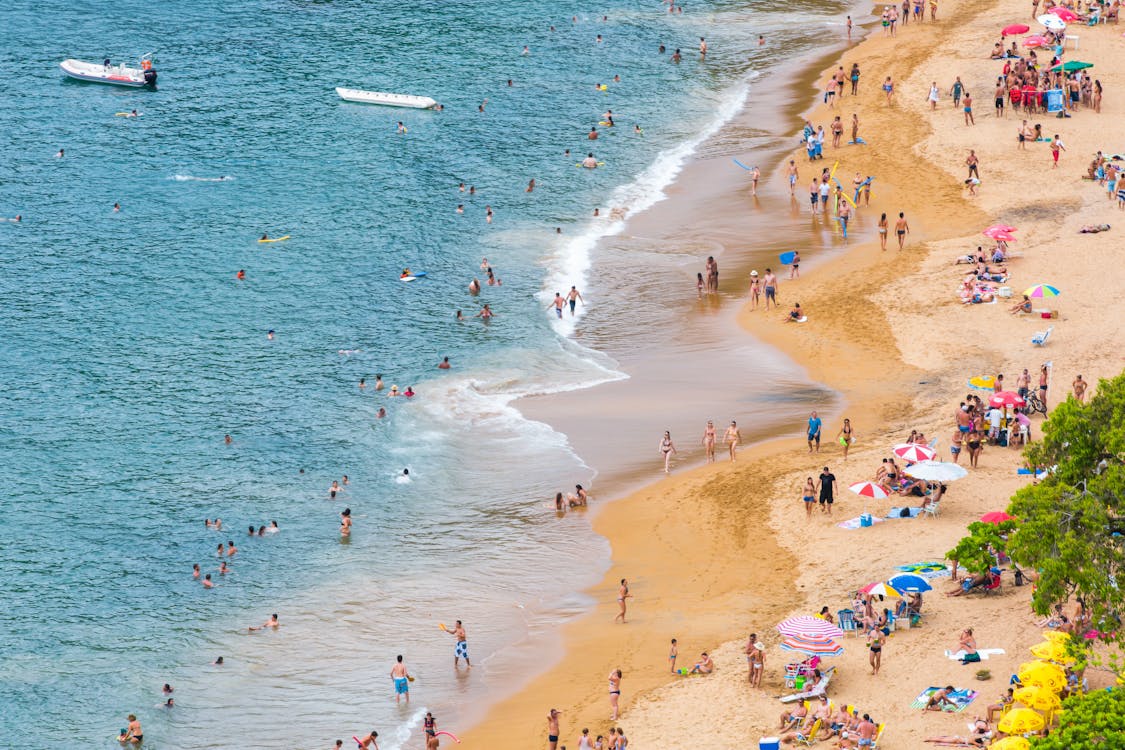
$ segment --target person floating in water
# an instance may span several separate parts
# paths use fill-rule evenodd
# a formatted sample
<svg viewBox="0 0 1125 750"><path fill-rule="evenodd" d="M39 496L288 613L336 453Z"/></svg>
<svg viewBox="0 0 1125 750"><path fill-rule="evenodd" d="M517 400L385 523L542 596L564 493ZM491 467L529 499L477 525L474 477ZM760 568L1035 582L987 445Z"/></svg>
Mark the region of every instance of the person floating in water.
<svg viewBox="0 0 1125 750"><path fill-rule="evenodd" d="M257 631L269 628L277 629L280 625L277 613L273 613L261 626L251 626L247 629L250 631Z"/></svg>
<svg viewBox="0 0 1125 750"><path fill-rule="evenodd" d="M598 167L598 163L592 152L590 152L585 159L581 162L581 166L588 169L594 169Z"/></svg>

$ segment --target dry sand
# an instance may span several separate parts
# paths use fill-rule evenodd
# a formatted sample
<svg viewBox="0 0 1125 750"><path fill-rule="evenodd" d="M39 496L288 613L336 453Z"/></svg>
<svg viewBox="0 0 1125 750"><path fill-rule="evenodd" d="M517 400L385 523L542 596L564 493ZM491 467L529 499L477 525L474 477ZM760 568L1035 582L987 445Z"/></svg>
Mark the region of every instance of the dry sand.
<svg viewBox="0 0 1125 750"><path fill-rule="evenodd" d="M841 57L845 70L856 60L863 70L860 97L845 97L837 114L859 113L868 147L828 148L824 164L841 159L837 175L846 186L856 170L877 176L871 208L861 209L870 228L873 213L905 211L913 229L904 253L855 237L850 252L781 287L783 305L799 298L811 321L801 326L782 323L780 314L744 310L741 321L756 337L781 348L807 367L811 377L843 393L859 440L846 463L831 439L839 427L839 414L825 420L823 453L809 457L801 439L779 440L740 454L740 460L686 471L607 506L594 524L612 543L614 565L592 594L600 603L590 615L564 628L565 660L497 708L464 739L469 747L545 747L547 709L563 710L561 744L575 749L582 726L600 735L610 726L605 676L615 667L624 670L621 725L634 747L753 747L776 726L786 653L778 649L774 625L787 615L844 608L856 586L891 576L894 565L942 557L973 519L1003 507L1025 478L1016 475L1019 451L988 447L977 470L952 486L936 519L890 520L865 529L841 530L833 522L858 515L865 505L845 490L832 521L818 514L806 522L798 490L804 477L829 464L842 485L872 477L882 457L913 428L935 437L946 459L955 410L970 375L1003 372L1013 383L1019 369L1053 361L1051 404L1066 394L1076 372L1093 382L1121 371L1119 306L1125 274L1113 258L1125 217L1096 184L1080 179L1094 151L1125 152L1125 41L1118 26L1078 29L1082 53L1067 56L1092 62L1107 93L1101 115L1083 110L1067 121L1039 115L1047 133L1059 132L1068 150L1054 171L1046 143L1016 150L1016 116L993 117L991 83L1002 64L987 57L1002 25L1028 21L1028 2L1012 0L979 4L956 0L942 3L939 23L909 24L893 39L876 34ZM918 748L932 734L965 734L965 724L1002 693L1008 676L1040 638L1028 605L1030 589L1013 587L1009 576L1000 595L944 598L950 580L936 579L924 627L894 632L885 649L881 673L872 677L862 641L847 639L829 695L889 723L881 748ZM1044 281L1062 288L1056 321L1021 319L1007 313L1007 304L962 306L956 297L961 271L951 261L981 244L979 231L994 220L1019 226L1018 258L1010 264L1014 291ZM982 692L973 705L958 716L912 711L908 705L923 688L950 683ZM1006 649L985 663L994 679L977 682L976 669L945 658L963 627L974 627L979 647ZM925 99L932 79L946 92L958 74L975 97L976 126L966 127L947 95L932 113ZM665 657L671 637L679 638L682 665L712 648L719 671L709 677L671 678ZM747 688L742 643L750 630L765 636L769 648L762 691ZM614 625L616 582L629 577L633 592L628 625ZM962 185L968 148L981 156L981 195L969 196ZM810 170L803 152L793 154L802 168L798 197L803 210ZM1035 348L1028 339L1049 322L1056 327L1047 348ZM887 107L879 86L886 75L894 75L897 102ZM1091 236L1076 233L1084 223L1114 223L1112 231ZM813 123L830 123L832 112L820 107L809 113ZM886 512L889 500L866 506L878 516ZM1091 671L1094 686L1107 676Z"/></svg>

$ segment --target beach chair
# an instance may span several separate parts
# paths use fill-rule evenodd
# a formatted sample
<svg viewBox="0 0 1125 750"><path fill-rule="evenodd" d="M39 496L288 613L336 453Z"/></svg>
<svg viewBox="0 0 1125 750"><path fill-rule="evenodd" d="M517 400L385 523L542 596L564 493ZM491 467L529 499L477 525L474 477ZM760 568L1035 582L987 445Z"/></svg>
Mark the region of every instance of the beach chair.
<svg viewBox="0 0 1125 750"><path fill-rule="evenodd" d="M886 726L886 723L882 723L877 726L877 730L875 735L872 739L871 750L877 750L880 744L880 741Z"/></svg>
<svg viewBox="0 0 1125 750"><path fill-rule="evenodd" d="M855 619L854 611L850 609L845 609L837 611L837 626L846 634L850 632L857 637L859 636L859 629Z"/></svg>
<svg viewBox="0 0 1125 750"><path fill-rule="evenodd" d="M825 694L828 685L837 667L832 667L823 673L821 680L811 687L803 692L788 695L780 698L781 703L790 703L818 697Z"/></svg>
<svg viewBox="0 0 1125 750"><path fill-rule="evenodd" d="M786 664L784 670L784 684L786 688L793 689L795 688L796 679L799 675L799 664Z"/></svg>
<svg viewBox="0 0 1125 750"><path fill-rule="evenodd" d="M1031 339L1031 343L1038 346L1044 346L1053 330L1053 326L1049 326L1045 331L1036 332Z"/></svg>
<svg viewBox="0 0 1125 750"><path fill-rule="evenodd" d="M939 500L934 502L933 501L922 507L923 513L936 518L939 512L941 501Z"/></svg>
<svg viewBox="0 0 1125 750"><path fill-rule="evenodd" d="M817 719L806 733L798 729L797 731L796 744L809 747L816 742L817 735L819 734L822 724L822 720Z"/></svg>

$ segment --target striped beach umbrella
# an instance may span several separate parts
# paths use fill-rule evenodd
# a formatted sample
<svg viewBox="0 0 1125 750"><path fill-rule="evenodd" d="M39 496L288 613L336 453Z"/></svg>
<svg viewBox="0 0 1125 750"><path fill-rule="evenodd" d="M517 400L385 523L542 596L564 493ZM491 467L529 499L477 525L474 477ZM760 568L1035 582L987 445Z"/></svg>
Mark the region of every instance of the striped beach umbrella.
<svg viewBox="0 0 1125 750"><path fill-rule="evenodd" d="M1035 284L1023 292L1031 298L1050 298L1057 297L1061 293L1059 289L1047 284Z"/></svg>
<svg viewBox="0 0 1125 750"><path fill-rule="evenodd" d="M800 615L788 619L779 624L776 629L783 636L790 636L823 639L839 638L843 636L843 632L839 627L820 618L808 615Z"/></svg>
<svg viewBox="0 0 1125 750"><path fill-rule="evenodd" d="M849 486L849 490L862 497L874 499L885 499L890 495L879 485L873 482L867 481L863 481Z"/></svg>
<svg viewBox="0 0 1125 750"><path fill-rule="evenodd" d="M901 594L892 587L883 582L873 582L859 589L862 592L874 596L879 596L901 598Z"/></svg>
<svg viewBox="0 0 1125 750"><path fill-rule="evenodd" d="M908 443L904 444L895 445L892 450L895 455L904 460L912 463L922 461L932 460L935 456L935 451L925 445L921 444Z"/></svg>
<svg viewBox="0 0 1125 750"><path fill-rule="evenodd" d="M781 649L798 652L814 656L839 656L844 652L844 648L834 638L816 638L797 636L788 636L781 642Z"/></svg>

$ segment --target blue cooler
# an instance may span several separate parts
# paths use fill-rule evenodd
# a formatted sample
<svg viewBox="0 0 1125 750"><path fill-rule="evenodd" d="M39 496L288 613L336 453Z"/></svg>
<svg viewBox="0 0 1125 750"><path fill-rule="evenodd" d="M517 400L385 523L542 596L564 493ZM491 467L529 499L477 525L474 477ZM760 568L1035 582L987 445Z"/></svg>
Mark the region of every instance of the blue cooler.
<svg viewBox="0 0 1125 750"><path fill-rule="evenodd" d="M861 527L869 527L873 526L873 520L871 515L867 513L863 513L860 517L860 523Z"/></svg>
<svg viewBox="0 0 1125 750"><path fill-rule="evenodd" d="M759 740L759 750L780 750L780 746L779 739L775 737L763 738Z"/></svg>

